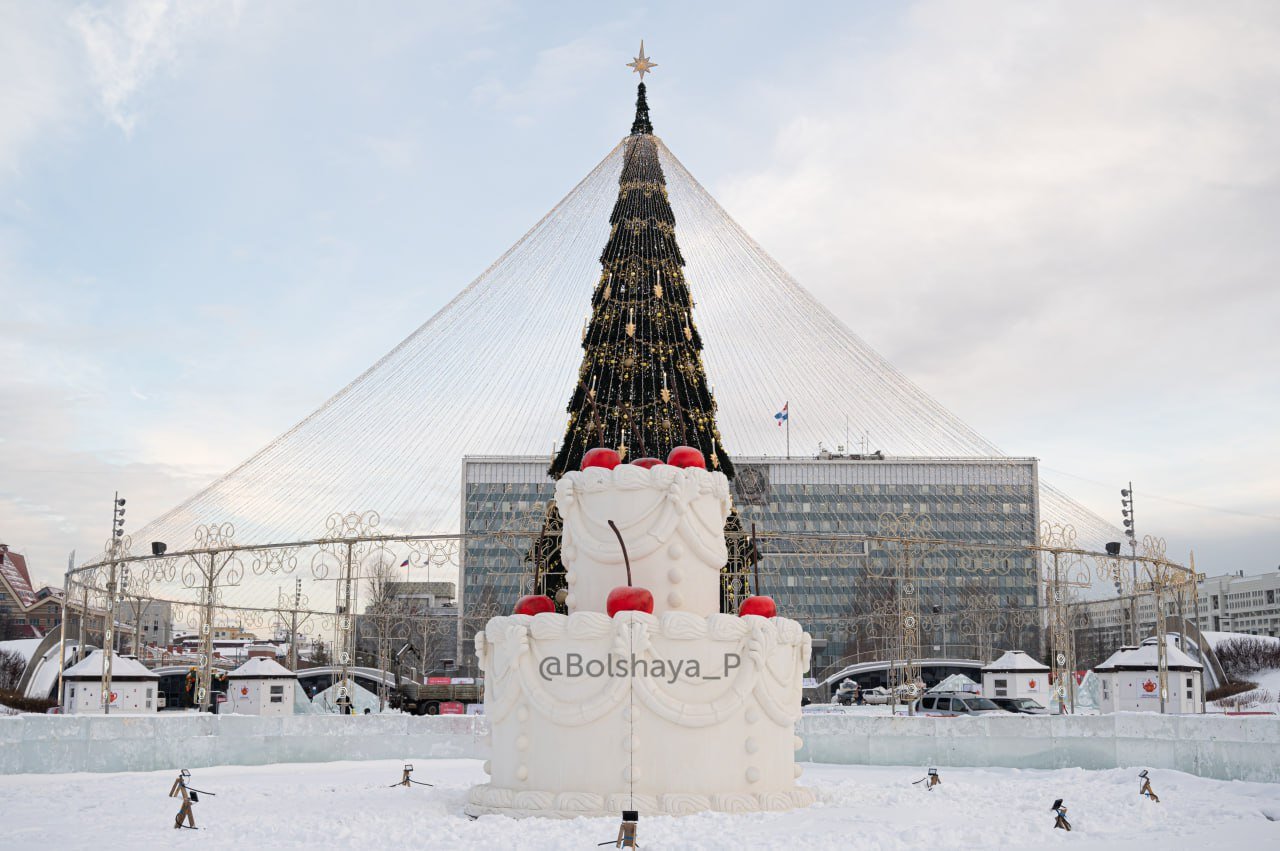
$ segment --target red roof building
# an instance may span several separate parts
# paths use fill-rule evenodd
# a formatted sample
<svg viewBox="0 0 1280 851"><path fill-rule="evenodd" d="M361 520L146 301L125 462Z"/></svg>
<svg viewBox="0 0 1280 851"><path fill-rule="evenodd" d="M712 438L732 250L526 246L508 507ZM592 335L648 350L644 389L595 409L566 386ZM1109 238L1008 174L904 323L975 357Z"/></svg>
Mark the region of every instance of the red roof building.
<svg viewBox="0 0 1280 851"><path fill-rule="evenodd" d="M9 549L8 545L0 543L0 638L13 639L42 637L43 633L39 627L31 623L27 611L38 603L37 595L33 588L24 556Z"/></svg>

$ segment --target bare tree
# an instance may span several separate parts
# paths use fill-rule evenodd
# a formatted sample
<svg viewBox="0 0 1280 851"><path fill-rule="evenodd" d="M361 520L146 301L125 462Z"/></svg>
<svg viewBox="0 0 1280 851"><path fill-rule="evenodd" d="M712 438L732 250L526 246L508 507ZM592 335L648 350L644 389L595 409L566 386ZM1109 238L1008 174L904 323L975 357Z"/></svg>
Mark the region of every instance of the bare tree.
<svg viewBox="0 0 1280 851"><path fill-rule="evenodd" d="M368 603L359 621L367 627L358 632L358 638L370 641L373 645L376 666L380 671L388 672L391 666L392 644L398 640L403 642L409 638L409 612L405 601L397 596L398 572L391 561L380 560L368 567L365 577ZM380 709L385 708L388 696L388 686L379 678L379 695Z"/></svg>
<svg viewBox="0 0 1280 851"><path fill-rule="evenodd" d="M26 663L22 656L14 652L0 649L0 691L16 691L26 667Z"/></svg>

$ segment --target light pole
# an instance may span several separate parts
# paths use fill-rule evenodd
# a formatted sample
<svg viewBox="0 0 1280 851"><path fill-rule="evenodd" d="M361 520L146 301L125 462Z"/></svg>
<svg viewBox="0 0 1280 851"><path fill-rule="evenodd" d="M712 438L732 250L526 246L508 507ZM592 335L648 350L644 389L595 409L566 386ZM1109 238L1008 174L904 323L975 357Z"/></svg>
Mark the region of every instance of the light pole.
<svg viewBox="0 0 1280 851"><path fill-rule="evenodd" d="M1136 601L1137 593L1137 561L1136 556L1137 544L1136 539L1133 486L1131 480L1127 488L1121 490L1123 524L1128 538L1133 558L1131 562L1132 580L1130 599L1130 643L1134 646L1139 645Z"/></svg>
<svg viewBox="0 0 1280 851"><path fill-rule="evenodd" d="M109 543L110 557L107 589L108 593L106 611L104 616L103 663L101 682L101 699L104 714L109 714L111 700L112 664L115 651L115 622L118 582L117 570L121 553L121 546L124 530L125 500L116 492L113 498L113 514L112 535Z"/></svg>
<svg viewBox="0 0 1280 851"><path fill-rule="evenodd" d="M68 557L67 569L64 578L63 593L61 603L61 614L59 648L59 671L57 691L58 706L65 706L63 686L64 682L63 677L66 665L66 647L68 604L70 593L71 576L74 570L75 550L72 550Z"/></svg>

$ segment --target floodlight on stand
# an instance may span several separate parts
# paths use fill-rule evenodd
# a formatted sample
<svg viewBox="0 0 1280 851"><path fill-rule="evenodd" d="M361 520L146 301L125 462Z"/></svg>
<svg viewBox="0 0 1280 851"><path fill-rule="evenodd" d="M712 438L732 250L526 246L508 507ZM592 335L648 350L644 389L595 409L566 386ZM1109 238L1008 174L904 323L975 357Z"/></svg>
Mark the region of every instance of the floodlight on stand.
<svg viewBox="0 0 1280 851"><path fill-rule="evenodd" d="M1122 497L1126 497L1126 498L1130 496L1130 491L1127 489L1121 489L1121 491Z"/></svg>
<svg viewBox="0 0 1280 851"><path fill-rule="evenodd" d="M1108 555L1115 556L1119 555L1121 547L1121 542L1109 542L1104 546Z"/></svg>
<svg viewBox="0 0 1280 851"><path fill-rule="evenodd" d="M164 555L167 549L167 543L154 540L151 544L151 551L153 556L159 556Z"/></svg>

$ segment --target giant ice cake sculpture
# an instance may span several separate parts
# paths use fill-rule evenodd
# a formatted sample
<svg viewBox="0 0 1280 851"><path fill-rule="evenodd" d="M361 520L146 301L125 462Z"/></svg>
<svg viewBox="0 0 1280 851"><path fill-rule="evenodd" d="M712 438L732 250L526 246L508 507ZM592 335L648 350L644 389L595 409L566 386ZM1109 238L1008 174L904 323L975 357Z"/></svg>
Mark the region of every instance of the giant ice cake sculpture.
<svg viewBox="0 0 1280 851"><path fill-rule="evenodd" d="M568 616L549 611L492 618L475 639L478 659L485 674L485 712L491 727L490 783L472 788L466 810L473 815L496 813L518 816L617 816L623 809L649 814L687 814L707 810L738 812L788 809L813 803L813 793L795 782L801 771L793 758L801 743L793 729L800 712L802 677L810 663L811 641L797 622L784 618L719 614L720 570L728 559L723 528L731 506L726 476L696 467L621 465L566 473L557 484L556 501L564 523L561 550L569 585ZM619 537L630 555L630 584ZM552 606L545 597L543 605L517 607L527 612Z"/></svg>

